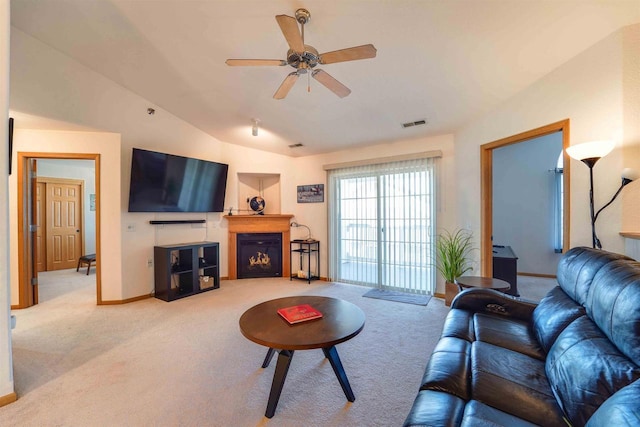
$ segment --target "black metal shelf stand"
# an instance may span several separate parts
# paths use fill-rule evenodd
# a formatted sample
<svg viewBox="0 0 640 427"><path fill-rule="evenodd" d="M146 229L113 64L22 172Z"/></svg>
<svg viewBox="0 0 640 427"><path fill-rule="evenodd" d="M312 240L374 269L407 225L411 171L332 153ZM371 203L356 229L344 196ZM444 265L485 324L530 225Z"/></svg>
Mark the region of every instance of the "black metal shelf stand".
<svg viewBox="0 0 640 427"><path fill-rule="evenodd" d="M312 239L307 239L305 240L294 240L290 241L290 245L291 259L293 260L295 254L298 254L299 266L299 270L292 269L290 280L296 279L300 280L304 280L309 283L313 280L319 279L320 269L320 242ZM312 258L315 258L315 269L313 272L311 268L312 262ZM298 274L299 271L305 272L303 275Z"/></svg>

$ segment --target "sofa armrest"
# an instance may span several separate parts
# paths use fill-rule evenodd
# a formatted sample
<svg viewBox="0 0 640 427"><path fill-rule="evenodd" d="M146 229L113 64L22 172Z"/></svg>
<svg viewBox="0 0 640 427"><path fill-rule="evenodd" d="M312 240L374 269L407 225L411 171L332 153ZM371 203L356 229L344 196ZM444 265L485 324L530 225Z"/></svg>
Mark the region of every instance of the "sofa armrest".
<svg viewBox="0 0 640 427"><path fill-rule="evenodd" d="M478 288L471 288L465 290L457 295L452 302L451 307L470 311L476 313L484 313L504 316L510 318L526 321L531 321L534 309L536 308L537 303L511 296L495 290Z"/></svg>

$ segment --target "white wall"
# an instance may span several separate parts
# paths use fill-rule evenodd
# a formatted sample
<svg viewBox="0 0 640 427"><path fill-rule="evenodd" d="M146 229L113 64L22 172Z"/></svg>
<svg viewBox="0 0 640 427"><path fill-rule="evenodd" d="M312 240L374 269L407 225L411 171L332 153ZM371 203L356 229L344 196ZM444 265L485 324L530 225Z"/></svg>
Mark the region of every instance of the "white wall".
<svg viewBox="0 0 640 427"><path fill-rule="evenodd" d="M555 168L562 150L562 133L556 133L493 150L493 244L511 246L518 259L517 266L519 272L551 275L555 275L560 255L554 252L554 230Z"/></svg>
<svg viewBox="0 0 640 427"><path fill-rule="evenodd" d="M638 31L640 25L635 25L616 32L566 63L493 111L456 132L456 149L455 162L458 178L458 224L471 224L476 233L480 233L480 175L479 146L493 141L565 119L569 117L571 144L617 136L617 145L613 152L599 161L594 169L597 206L602 206L616 190L620 183L620 172L625 165L622 147L633 142L625 138L623 131L623 59L628 52L623 47L623 32ZM570 166L571 175L570 238L571 246L583 245L590 246L589 193L588 168L578 161L572 160ZM616 203L603 212L598 220L599 235L605 249L617 252L624 252L624 241L618 234L621 224L621 206ZM625 86L624 90L638 90Z"/></svg>
<svg viewBox="0 0 640 427"><path fill-rule="evenodd" d="M39 159L37 167L39 177L62 178L80 180L84 182L83 186L84 190L83 196L83 216L84 232L83 236L84 250L84 254L96 253L96 218L95 211L91 211L90 206L90 195L95 194L95 169L93 160L42 159Z"/></svg>
<svg viewBox="0 0 640 427"><path fill-rule="evenodd" d="M227 163L230 165L226 204L233 207L238 199L237 173L280 174L281 196L281 212L294 214L298 222L309 225L315 237L327 242L326 204L296 204L296 185L327 182L322 164L436 149L445 151L440 197L442 209L438 218L439 228L463 227L472 229L479 239L480 222L479 145L566 118L571 118L572 143L608 136L622 128L622 61L623 53L621 32L617 32L561 67L491 113L460 130L455 136L455 147L451 135L412 141L402 141L323 155L295 159L225 143L215 139L16 29L12 29L11 107L17 111L119 133L122 137L120 187L119 227L123 250L120 254L122 271L126 272L121 288L113 293L123 299L151 293L153 286L153 270L147 267L147 259L152 258L153 245L186 241L212 240L221 242L222 265L221 275L226 276L227 226L222 214L151 214L126 212L131 148L138 147ZM588 200L588 170L579 163L573 161L571 229L572 245L589 243ZM618 172L622 167L621 150L617 149L596 166L600 203L618 186ZM609 219L602 218L600 234L607 249L623 251L622 239L617 236L620 213L620 206L611 206L607 212ZM156 227L148 224L149 219L180 219L207 218L207 225L195 227L187 225ZM150 106L156 109L156 114L150 117L145 110ZM321 275L326 276L327 261L323 258ZM616 172L598 174L602 169Z"/></svg>
<svg viewBox="0 0 640 427"><path fill-rule="evenodd" d="M435 137L399 141L362 148L358 148L296 159L295 168L297 181L302 184L324 183L327 190L325 171L321 169L323 165L377 158L436 150L442 151L443 155L438 161L438 208L436 222L438 232L445 230L451 230L456 227L455 197L456 179L454 163L454 146L453 135L443 135ZM327 266L327 255L328 223L326 219L327 215L327 198L325 194L325 202L321 204L298 204L296 212L297 221L310 227L313 236L323 242L323 251L321 259L321 265ZM444 281L438 276L436 293L444 293ZM284 195L290 197L295 204L295 189ZM292 237L302 237L307 231L301 228L298 235L293 234Z"/></svg>
<svg viewBox="0 0 640 427"><path fill-rule="evenodd" d="M104 186L118 186L118 198L111 205L119 224L109 228L107 234L118 238L124 249L112 252L118 259L118 270L127 273L111 286L103 281L103 298L107 300L121 300L148 294L153 290L153 269L147 267L147 260L153 257L153 245L206 240L220 241L223 255L221 274L226 276L226 251L227 243L226 222L219 213L207 214L169 214L127 213L127 206L132 146L221 162L230 164L229 177L236 177L238 172L272 173L287 169L287 158L247 149L222 150L230 145L221 143L154 105L16 29L12 29L11 88L11 108L18 112L77 124L99 130L115 131L121 134L122 145L118 147L118 166L102 168L105 178L101 181ZM186 225L157 227L149 224L151 219L180 219L207 218L206 227L193 227ZM235 179L231 179L227 188L227 200L237 200ZM27 139L23 150L35 150ZM155 115L147 115L148 106L156 109ZM288 185L287 177L283 175L281 183ZM12 260L12 268L17 268L17 260ZM283 211L288 211L290 206L283 205Z"/></svg>
<svg viewBox="0 0 640 427"><path fill-rule="evenodd" d="M17 153L87 153L100 155L100 198L101 269L102 300L121 300L123 295L121 235L112 231L121 229L120 202L121 198L119 181L120 171L120 135L102 132L76 132L15 129L14 136L14 149L13 170L17 172ZM10 175L9 184L10 233L11 254L10 258L11 276L11 300L14 305L18 304L18 280L17 199L17 173Z"/></svg>
<svg viewBox="0 0 640 427"><path fill-rule="evenodd" d="M8 399L14 393L10 317L10 283L9 255L10 251L8 239L4 238L0 240L0 399ZM10 9L8 0L2 0L0 4L0 53L0 134L3 140L8 131L9 83L9 44L10 22ZM0 207L0 236L7 236L9 232L8 175L8 151L3 148L0 152Z"/></svg>
<svg viewBox="0 0 640 427"><path fill-rule="evenodd" d="M143 99L14 28L12 35L12 50L11 109L19 112L73 123L98 129L119 132L122 137L120 186L121 194L118 212L121 223L119 227L110 229L110 234L119 229L122 242L121 267L124 273L122 287L112 291L123 299L149 294L153 289L153 269L147 267L147 260L153 257L153 245L205 240L218 241L221 245L221 276L227 276L227 222L221 213L193 214L159 213L127 213L127 202L130 175L131 147L137 147L221 162L229 164L229 176L225 206L236 206L238 198L238 173L267 174L280 174L281 213L294 214L296 221L311 226L314 236L325 243L327 238L326 203L314 204L296 204L296 186L305 184L325 183L326 177L322 164L364 158L388 156L402 153L440 149L446 152L443 163L446 177L443 181L442 199L449 207L453 201L453 145L451 136L391 143L321 156L297 159L225 143L217 140ZM151 219L183 219L187 218L207 219L206 225L187 225L153 226L148 223ZM322 252L321 275L327 277L326 251ZM443 225L447 226L447 219L453 217L453 209L448 207ZM151 106L156 109L155 115L149 116L146 109ZM111 180L116 183L119 177L112 173ZM303 230L293 229L293 237Z"/></svg>

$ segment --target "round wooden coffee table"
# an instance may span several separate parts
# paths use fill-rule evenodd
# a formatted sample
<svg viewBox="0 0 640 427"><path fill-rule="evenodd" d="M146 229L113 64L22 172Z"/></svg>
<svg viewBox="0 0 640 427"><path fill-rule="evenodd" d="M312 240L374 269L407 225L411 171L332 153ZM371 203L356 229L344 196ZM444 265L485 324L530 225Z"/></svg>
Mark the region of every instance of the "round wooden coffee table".
<svg viewBox="0 0 640 427"><path fill-rule="evenodd" d="M459 287L462 292L462 288L483 288L499 290L504 291L510 289L510 284L504 280L493 278L488 277L472 276L461 276L455 279L455 282Z"/></svg>
<svg viewBox="0 0 640 427"><path fill-rule="evenodd" d="M343 300L318 296L296 296L276 299L264 302L249 309L242 315L239 321L240 330L246 338L269 349L262 365L265 369L269 364L276 350L279 354L265 415L268 419L274 415L292 358L295 350L322 349L325 357L329 360L348 401L355 402L355 396L352 390L335 346L352 338L360 333L364 327L365 315L358 306ZM290 324L277 313L278 309L294 306L306 303L322 313L323 317L294 324Z"/></svg>

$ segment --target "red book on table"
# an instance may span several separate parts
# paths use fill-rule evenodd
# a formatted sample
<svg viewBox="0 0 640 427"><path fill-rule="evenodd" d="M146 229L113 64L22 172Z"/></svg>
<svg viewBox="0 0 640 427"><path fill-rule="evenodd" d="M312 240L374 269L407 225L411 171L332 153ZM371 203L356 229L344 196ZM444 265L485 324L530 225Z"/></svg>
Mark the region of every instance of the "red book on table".
<svg viewBox="0 0 640 427"><path fill-rule="evenodd" d="M309 320L320 318L324 315L306 303L299 305L283 308L277 310L277 313L285 319L288 323L293 324Z"/></svg>

